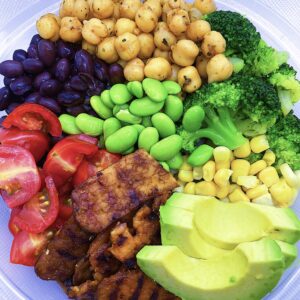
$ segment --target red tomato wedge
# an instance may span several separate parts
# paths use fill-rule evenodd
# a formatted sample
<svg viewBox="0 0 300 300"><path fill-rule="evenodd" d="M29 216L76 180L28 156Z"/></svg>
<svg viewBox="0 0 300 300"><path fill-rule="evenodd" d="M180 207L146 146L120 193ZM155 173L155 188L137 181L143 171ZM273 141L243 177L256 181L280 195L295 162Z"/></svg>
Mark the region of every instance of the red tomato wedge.
<svg viewBox="0 0 300 300"><path fill-rule="evenodd" d="M73 185L76 186L80 185L82 183L88 179L88 178L93 176L96 175L97 171L96 166L95 166L90 162L86 159L84 158L78 168L72 179Z"/></svg>
<svg viewBox="0 0 300 300"><path fill-rule="evenodd" d="M47 134L43 133L42 131L20 130L16 128L12 128L8 129L0 128L0 143L3 145L19 146L29 151L34 157L37 162L44 156L46 152L49 148L49 144L50 140Z"/></svg>
<svg viewBox="0 0 300 300"><path fill-rule="evenodd" d="M59 212L58 214L59 218L63 219L64 220L68 220L71 216L73 212L72 201L70 197L61 197L59 203Z"/></svg>
<svg viewBox="0 0 300 300"><path fill-rule="evenodd" d="M95 154L99 148L96 145L82 139L84 135L80 135L81 137L80 139L75 136L71 136L64 139L58 142L52 149L48 154L43 168L45 173L53 177L55 183L58 188L65 184L70 177L75 173L77 169L85 155L87 156Z"/></svg>
<svg viewBox="0 0 300 300"><path fill-rule="evenodd" d="M21 207L16 207L11 210L11 213L8 226L10 231L14 237L18 232L22 231L21 230L15 223L15 218L19 213L21 211Z"/></svg>
<svg viewBox="0 0 300 300"><path fill-rule="evenodd" d="M6 128L16 127L22 130L40 130L47 133L49 132L52 136L59 137L62 133L62 128L59 120L53 112L46 108L38 104L22 104L12 111L6 118L1 125Z"/></svg>
<svg viewBox="0 0 300 300"><path fill-rule="evenodd" d="M15 235L12 245L10 253L10 262L14 264L19 264L27 266L34 266L39 255L43 249L46 245L49 239L53 234L52 232L45 232L41 234L35 234L29 233L25 231L21 231Z"/></svg>
<svg viewBox="0 0 300 300"><path fill-rule="evenodd" d="M57 191L55 187L53 179L49 176L45 177L46 186L46 190L35 195L31 200L24 204L24 205L18 214L15 216L14 221L15 225L21 229L30 233L40 233L44 231L53 224L57 217L59 212L59 200Z"/></svg>
<svg viewBox="0 0 300 300"><path fill-rule="evenodd" d="M2 197L10 208L22 205L32 198L40 189L41 183L39 172L32 154L27 150L18 146L0 146L0 188Z"/></svg>

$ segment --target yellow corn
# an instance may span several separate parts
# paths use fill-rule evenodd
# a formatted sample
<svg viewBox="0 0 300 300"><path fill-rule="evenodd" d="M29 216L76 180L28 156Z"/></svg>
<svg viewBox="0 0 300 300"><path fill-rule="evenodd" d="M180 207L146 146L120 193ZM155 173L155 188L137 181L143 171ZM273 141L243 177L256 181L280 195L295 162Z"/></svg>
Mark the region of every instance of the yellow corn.
<svg viewBox="0 0 300 300"><path fill-rule="evenodd" d="M236 184L230 184L229 189L229 193L232 193L235 189L239 189L240 187Z"/></svg>
<svg viewBox="0 0 300 300"><path fill-rule="evenodd" d="M272 150L268 149L265 153L263 157L263 161L264 159L269 167L270 166L276 161L276 157L274 152Z"/></svg>
<svg viewBox="0 0 300 300"><path fill-rule="evenodd" d="M295 173L298 179L298 183L297 187L300 188L300 170L296 170Z"/></svg>
<svg viewBox="0 0 300 300"><path fill-rule="evenodd" d="M198 195L208 196L212 196L215 197L217 192L217 186L214 182L210 181L203 181L196 183L195 189L195 193Z"/></svg>
<svg viewBox="0 0 300 300"><path fill-rule="evenodd" d="M250 200L244 192L239 188L238 188L233 191L233 192L228 195L229 200L231 201L229 202L238 202L242 201L246 202L250 202Z"/></svg>
<svg viewBox="0 0 300 300"><path fill-rule="evenodd" d="M236 159L231 162L231 168L233 172L233 173L231 178L233 182L237 182L237 178L240 176L247 176L249 173L250 167L250 163L246 160L240 159Z"/></svg>
<svg viewBox="0 0 300 300"><path fill-rule="evenodd" d="M248 139L247 140L243 145L236 149L235 149L233 153L236 158L244 158L248 157L251 153L250 143Z"/></svg>
<svg viewBox="0 0 300 300"><path fill-rule="evenodd" d="M239 176L237 180L237 184L246 188L246 189L255 188L259 183L259 181L257 177L255 176Z"/></svg>
<svg viewBox="0 0 300 300"><path fill-rule="evenodd" d="M229 192L230 186L228 183L227 185L220 187L219 185L217 188L216 197L220 199L222 199L228 196Z"/></svg>
<svg viewBox="0 0 300 300"><path fill-rule="evenodd" d="M184 193L189 194L195 194L195 189L196 183L192 182L190 182L186 184L184 188Z"/></svg>
<svg viewBox="0 0 300 300"><path fill-rule="evenodd" d="M216 169L216 165L214 161L208 161L207 163L203 165L203 179L206 181L212 181L214 177Z"/></svg>
<svg viewBox="0 0 300 300"><path fill-rule="evenodd" d="M246 193L249 198L252 199L257 198L267 193L268 193L268 187L266 185L262 184L260 185L259 185L254 188L248 189Z"/></svg>
<svg viewBox="0 0 300 300"><path fill-rule="evenodd" d="M178 179L184 182L192 182L193 180L193 172L191 171L183 170L179 170L178 177Z"/></svg>
<svg viewBox="0 0 300 300"><path fill-rule="evenodd" d="M185 183L181 182L183 181L177 180L177 183L180 185L174 189L174 192L177 192L182 193L184 188Z"/></svg>
<svg viewBox="0 0 300 300"><path fill-rule="evenodd" d="M193 168L192 167L187 161L188 157L186 156L183 157L183 162L180 168L180 170L191 171L192 171Z"/></svg>
<svg viewBox="0 0 300 300"><path fill-rule="evenodd" d="M272 206L274 205L272 197L270 193L267 193L262 195L258 197L257 197L252 200L253 203L267 205Z"/></svg>
<svg viewBox="0 0 300 300"><path fill-rule="evenodd" d="M267 164L265 160L259 160L250 165L249 175L255 175L267 167Z"/></svg>
<svg viewBox="0 0 300 300"><path fill-rule="evenodd" d="M228 197L226 197L222 199L219 199L221 202L228 203L230 202Z"/></svg>
<svg viewBox="0 0 300 300"><path fill-rule="evenodd" d="M279 181L279 177L277 172L275 168L271 166L268 167L264 169L260 172L259 171L258 177L268 188Z"/></svg>
<svg viewBox="0 0 300 300"><path fill-rule="evenodd" d="M232 151L228 148L223 146L219 146L215 148L214 147L213 154L216 165L216 170L223 169L229 169L230 167L230 163L232 156Z"/></svg>
<svg viewBox="0 0 300 300"><path fill-rule="evenodd" d="M282 177L278 182L272 185L269 190L271 194L273 199L279 207L287 207L293 204L293 200L294 201L297 194L297 190L289 186L286 181Z"/></svg>
<svg viewBox="0 0 300 300"><path fill-rule="evenodd" d="M255 153L260 153L268 149L269 149L269 144L266 135L260 135L251 139L250 144L251 150Z"/></svg>
<svg viewBox="0 0 300 300"><path fill-rule="evenodd" d="M203 177L203 170L202 166L197 166L199 167L194 167L193 170L193 178L196 180L201 180Z"/></svg>
<svg viewBox="0 0 300 300"><path fill-rule="evenodd" d="M233 172L232 170L228 169L219 169L215 174L214 178L214 182L220 187L223 187L229 185L229 179Z"/></svg>
<svg viewBox="0 0 300 300"><path fill-rule="evenodd" d="M290 166L286 163L285 163L280 166L281 175L282 173L283 177L289 186L290 185L292 187L297 187L298 185L298 178L296 174L293 171Z"/></svg>

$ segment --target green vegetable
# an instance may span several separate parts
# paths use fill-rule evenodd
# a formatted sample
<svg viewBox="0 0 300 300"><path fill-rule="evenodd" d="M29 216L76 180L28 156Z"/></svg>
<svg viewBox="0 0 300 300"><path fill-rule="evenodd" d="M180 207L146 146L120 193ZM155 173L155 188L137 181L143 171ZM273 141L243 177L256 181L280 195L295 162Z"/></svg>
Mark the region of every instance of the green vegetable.
<svg viewBox="0 0 300 300"><path fill-rule="evenodd" d="M233 66L233 71L234 73L238 73L244 68L245 64L244 60L240 58L234 56L232 57L228 57L228 58L232 64Z"/></svg>
<svg viewBox="0 0 300 300"><path fill-rule="evenodd" d="M164 111L174 122L177 122L181 117L183 113L183 104L182 100L178 97L173 95L169 95L166 100L165 102Z"/></svg>
<svg viewBox="0 0 300 300"><path fill-rule="evenodd" d="M160 162L161 166L168 172L170 171L170 169L169 165L165 162Z"/></svg>
<svg viewBox="0 0 300 300"><path fill-rule="evenodd" d="M131 147L125 151L121 153L123 154L121 155L127 155L134 152L135 151L135 147L133 146Z"/></svg>
<svg viewBox="0 0 300 300"><path fill-rule="evenodd" d="M109 118L104 121L103 128L104 139L106 140L108 136L109 136L121 128L121 122L116 118L112 117L110 118Z"/></svg>
<svg viewBox="0 0 300 300"><path fill-rule="evenodd" d="M77 126L75 121L75 117L72 116L67 114L63 114L59 116L59 120L61 124L63 132L67 133L68 134L78 134L82 133L81 131Z"/></svg>
<svg viewBox="0 0 300 300"><path fill-rule="evenodd" d="M205 117L205 113L202 107L197 105L190 107L185 113L183 117L182 123L184 129L190 132L194 132L200 129L204 118Z"/></svg>
<svg viewBox="0 0 300 300"><path fill-rule="evenodd" d="M100 96L92 96L90 100L91 107L93 108L93 109L101 118L106 119L107 119L113 116L112 109L106 106L103 102Z"/></svg>
<svg viewBox="0 0 300 300"><path fill-rule="evenodd" d="M110 90L110 95L112 102L118 105L120 105L124 104L128 102L132 99L132 95L131 94L128 90L127 86L124 84L116 84L112 86Z"/></svg>
<svg viewBox="0 0 300 300"><path fill-rule="evenodd" d="M181 153L179 153L181 152L177 153L174 157L167 161L167 163L171 169L178 170L179 170L181 166L183 163L183 157Z"/></svg>
<svg viewBox="0 0 300 300"><path fill-rule="evenodd" d="M121 121L131 124L138 124L142 122L142 118L134 115L130 113L128 109L121 109L115 114L116 118L120 120Z"/></svg>
<svg viewBox="0 0 300 300"><path fill-rule="evenodd" d="M150 152L151 147L159 141L159 134L156 128L152 127L147 127L140 133L138 141L138 148L140 149L144 149L148 152Z"/></svg>
<svg viewBox="0 0 300 300"><path fill-rule="evenodd" d="M104 90L101 94L100 96L103 103L103 104L107 106L107 107L112 109L113 108L115 104L112 101L110 95L110 91L108 90Z"/></svg>
<svg viewBox="0 0 300 300"><path fill-rule="evenodd" d="M98 136L102 134L103 129L103 125L104 121L100 119L90 115L86 113L81 113L75 118L75 122L78 128L84 133L91 136Z"/></svg>
<svg viewBox="0 0 300 300"><path fill-rule="evenodd" d="M134 95L134 96L138 98L142 98L144 94L144 89L143 91L142 83L138 81L127 82L127 87L130 93Z"/></svg>
<svg viewBox="0 0 300 300"><path fill-rule="evenodd" d="M166 89L168 93L169 94L173 94L175 95L181 92L181 86L176 82L169 80L167 80L162 82L163 85Z"/></svg>
<svg viewBox="0 0 300 300"><path fill-rule="evenodd" d="M167 90L161 82L155 79L149 78L145 78L142 83L143 87L144 90L147 96L152 100L156 102L161 102L165 100L167 98L168 94Z"/></svg>
<svg viewBox="0 0 300 300"><path fill-rule="evenodd" d="M146 116L144 117L143 117L142 121L142 125L146 127L152 127L151 116Z"/></svg>
<svg viewBox="0 0 300 300"><path fill-rule="evenodd" d="M140 124L133 124L135 125L132 125L137 131L139 135L145 128L146 127Z"/></svg>
<svg viewBox="0 0 300 300"><path fill-rule="evenodd" d="M213 152L214 148L208 145L204 144L194 150L190 156L188 158L188 163L194 167L203 165L213 156Z"/></svg>
<svg viewBox="0 0 300 300"><path fill-rule="evenodd" d="M263 153L253 153L253 152L245 159L248 160L250 164L252 164L257 161L262 159L263 157Z"/></svg>
<svg viewBox="0 0 300 300"><path fill-rule="evenodd" d="M142 97L144 98L133 100L130 104L129 109L131 113L137 116L145 117L146 116L150 116L160 111L164 105L164 102L156 102L152 101L149 97Z"/></svg>
<svg viewBox="0 0 300 300"><path fill-rule="evenodd" d="M176 128L174 123L171 118L167 115L159 112L159 113L154 114L151 119L153 125L157 130L160 136L160 137L164 138L174 134L176 133Z"/></svg>

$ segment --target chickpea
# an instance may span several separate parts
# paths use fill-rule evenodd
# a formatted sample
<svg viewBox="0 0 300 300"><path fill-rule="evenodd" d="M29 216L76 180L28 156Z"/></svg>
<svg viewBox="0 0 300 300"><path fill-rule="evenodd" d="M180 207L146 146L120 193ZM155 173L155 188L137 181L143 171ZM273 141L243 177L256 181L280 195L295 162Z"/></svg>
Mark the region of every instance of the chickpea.
<svg viewBox="0 0 300 300"><path fill-rule="evenodd" d="M170 51L164 51L158 48L156 48L153 54L153 57L162 57L166 59L169 63L173 63L172 62L170 58Z"/></svg>
<svg viewBox="0 0 300 300"><path fill-rule="evenodd" d="M211 31L206 34L205 35L203 41L201 45L201 50L204 55L209 58L210 58L216 55L224 52L226 48L226 42L224 38L221 33L215 31Z"/></svg>
<svg viewBox="0 0 300 300"><path fill-rule="evenodd" d="M116 62L121 66L122 66L123 70L128 62L120 59Z"/></svg>
<svg viewBox="0 0 300 300"><path fill-rule="evenodd" d="M223 54L220 54L216 55L208 61L207 66L208 83L214 82L218 82L223 81L227 79L232 75L233 71L233 66L232 64L227 57Z"/></svg>
<svg viewBox="0 0 300 300"><path fill-rule="evenodd" d="M36 22L37 31L42 38L51 40L52 41L56 41L59 39L60 23L60 18L53 14L47 14L43 16Z"/></svg>
<svg viewBox="0 0 300 300"><path fill-rule="evenodd" d="M151 57L155 48L154 39L152 34L148 33L140 33L142 34L138 35L138 39L140 44L140 50L138 54L138 57L142 59L147 59Z"/></svg>
<svg viewBox="0 0 300 300"><path fill-rule="evenodd" d="M80 21L87 20L89 16L90 10L89 4L87 0L76 0L73 7L73 15L71 16L77 17Z"/></svg>
<svg viewBox="0 0 300 300"><path fill-rule="evenodd" d="M167 13L167 23L170 30L177 36L178 36L186 32L187 28L190 23L188 12L182 9L173 9Z"/></svg>
<svg viewBox="0 0 300 300"><path fill-rule="evenodd" d="M166 79L169 80L176 81L177 83L178 77L178 72L180 69L180 67L178 65L174 64L172 64L171 67L171 73L169 77Z"/></svg>
<svg viewBox="0 0 300 300"><path fill-rule="evenodd" d="M75 43L82 40L82 24L78 18L76 17L63 17L61 21L60 36L63 40L68 42Z"/></svg>
<svg viewBox="0 0 300 300"><path fill-rule="evenodd" d="M197 20L200 20L202 18L202 14L199 9L195 8L197 7L193 7L189 10L188 14L189 12L190 21L193 22Z"/></svg>
<svg viewBox="0 0 300 300"><path fill-rule="evenodd" d="M165 59L161 57L159 57L155 58L149 59L144 69L145 76L151 78L156 79L161 81L164 80L170 76L171 72L171 66L169 62Z"/></svg>
<svg viewBox="0 0 300 300"><path fill-rule="evenodd" d="M100 43L102 39L108 36L108 30L105 24L100 20L96 18L92 18L92 19L83 21L82 35L85 40L89 43L93 45L96 45Z"/></svg>
<svg viewBox="0 0 300 300"><path fill-rule="evenodd" d="M114 36L115 32L115 25L116 23L114 19L112 18L108 18L110 19L103 19L102 22L106 25L108 32L108 36Z"/></svg>
<svg viewBox="0 0 300 300"><path fill-rule="evenodd" d="M89 43L87 41L83 40L82 43L82 49L86 50L88 52L93 55L96 54L97 48L97 46Z"/></svg>
<svg viewBox="0 0 300 300"><path fill-rule="evenodd" d="M211 13L215 11L216 9L216 5L214 1L215 0L195 0L194 5L194 6L200 10L203 15Z"/></svg>
<svg viewBox="0 0 300 300"><path fill-rule="evenodd" d="M155 14L156 14L158 18L160 18L162 14L162 6L159 0L147 0L143 5L143 6L148 8L148 7L152 9Z"/></svg>
<svg viewBox="0 0 300 300"><path fill-rule="evenodd" d="M115 43L116 37L106 37L97 47L96 56L101 59L108 63L113 63L117 61L118 61L119 57L115 47Z"/></svg>
<svg viewBox="0 0 300 300"><path fill-rule="evenodd" d="M122 0L120 3L120 17L127 18L133 20L135 19L136 14L138 10L141 6L142 4L140 0Z"/></svg>
<svg viewBox="0 0 300 300"><path fill-rule="evenodd" d="M114 12L114 4L112 0L95 0L91 1L91 6L90 8L94 16L100 19L103 19L108 18L112 16Z"/></svg>
<svg viewBox="0 0 300 300"><path fill-rule="evenodd" d="M167 51L171 49L171 46L175 44L177 40L175 35L170 31L166 23L164 22L159 22L155 30L154 35L154 42L156 46L157 47L162 50Z"/></svg>
<svg viewBox="0 0 300 300"><path fill-rule="evenodd" d="M115 27L115 32L116 36L118 36L122 35L122 34L127 32L134 33L137 28L135 22L129 19L125 18L121 18L117 20Z"/></svg>
<svg viewBox="0 0 300 300"><path fill-rule="evenodd" d="M133 58L137 57L138 54L140 50L140 46L138 38L134 34L130 33L125 33L116 38L115 42L115 46L117 51L120 58L126 61L132 60Z"/></svg>
<svg viewBox="0 0 300 300"><path fill-rule="evenodd" d="M119 3L115 3L114 5L113 18L116 19L116 20L120 18L120 5Z"/></svg>
<svg viewBox="0 0 300 300"><path fill-rule="evenodd" d="M207 33L211 31L211 27L209 23L206 21L202 20L198 20L189 24L186 33L187 38L193 40L191 41L197 42L201 41Z"/></svg>
<svg viewBox="0 0 300 300"><path fill-rule="evenodd" d="M74 6L76 0L65 0L61 2L59 12L59 16L62 18L68 16L70 17L73 16L73 12Z"/></svg>
<svg viewBox="0 0 300 300"><path fill-rule="evenodd" d="M188 93L191 93L199 89L202 83L200 76L197 70L194 66L190 66L183 68L178 71L178 82L184 91Z"/></svg>
<svg viewBox="0 0 300 300"><path fill-rule="evenodd" d="M127 63L124 69L124 75L127 81L142 81L144 78L144 70L145 66L144 62L140 59L139 58L135 58Z"/></svg>
<svg viewBox="0 0 300 300"><path fill-rule="evenodd" d="M142 6L138 10L135 19L135 21L138 27L143 32L148 33L152 31L153 31L157 24L158 20L158 18L151 8Z"/></svg>
<svg viewBox="0 0 300 300"><path fill-rule="evenodd" d="M172 9L169 4L167 0L163 5L162 12L162 18L163 22L167 22L167 16L168 12L172 10Z"/></svg>
<svg viewBox="0 0 300 300"><path fill-rule="evenodd" d="M174 62L180 66L192 66L196 58L199 53L199 49L198 47L193 41L189 40L181 40L171 47L172 53L172 58Z"/></svg>
<svg viewBox="0 0 300 300"><path fill-rule="evenodd" d="M208 76L207 75L207 64L209 60L204 56L203 55L199 55L196 60L196 67L201 78L205 78L205 80Z"/></svg>

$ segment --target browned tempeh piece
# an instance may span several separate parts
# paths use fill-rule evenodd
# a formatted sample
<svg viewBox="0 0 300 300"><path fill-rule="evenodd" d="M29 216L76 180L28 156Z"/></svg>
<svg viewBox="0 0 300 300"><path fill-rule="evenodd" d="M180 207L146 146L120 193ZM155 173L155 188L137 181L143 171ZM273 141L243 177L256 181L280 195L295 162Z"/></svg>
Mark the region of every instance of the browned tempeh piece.
<svg viewBox="0 0 300 300"><path fill-rule="evenodd" d="M78 300L96 300L96 294L98 286L98 281L95 281L89 280L78 286L72 287L68 292L68 296L73 299Z"/></svg>
<svg viewBox="0 0 300 300"><path fill-rule="evenodd" d="M141 206L146 202L174 189L177 185L175 178L169 173L144 150L138 150L132 154L125 156L121 160L90 179L73 191L72 196L75 216L80 225L88 231L95 233L100 233L113 223L120 219L127 214Z"/></svg>
<svg viewBox="0 0 300 300"><path fill-rule="evenodd" d="M85 255L75 266L75 268L74 273L72 279L72 284L75 286L81 285L83 283L89 280L93 279L93 275L92 268L90 264L88 255Z"/></svg>

